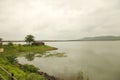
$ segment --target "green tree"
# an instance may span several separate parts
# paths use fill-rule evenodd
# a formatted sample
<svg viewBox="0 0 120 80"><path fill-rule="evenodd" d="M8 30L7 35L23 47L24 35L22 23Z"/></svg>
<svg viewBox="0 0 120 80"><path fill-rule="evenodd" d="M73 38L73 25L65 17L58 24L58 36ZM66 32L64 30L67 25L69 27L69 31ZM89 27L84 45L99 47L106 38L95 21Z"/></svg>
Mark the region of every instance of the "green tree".
<svg viewBox="0 0 120 80"><path fill-rule="evenodd" d="M34 36L32 35L27 35L25 38L25 42L26 42L30 45L33 41L34 43Z"/></svg>

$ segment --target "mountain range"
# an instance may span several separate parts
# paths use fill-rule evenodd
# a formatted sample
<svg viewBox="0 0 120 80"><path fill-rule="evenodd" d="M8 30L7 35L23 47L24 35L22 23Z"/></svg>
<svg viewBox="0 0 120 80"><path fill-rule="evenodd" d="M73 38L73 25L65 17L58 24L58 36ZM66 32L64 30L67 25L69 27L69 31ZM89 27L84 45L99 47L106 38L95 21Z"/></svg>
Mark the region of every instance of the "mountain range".
<svg viewBox="0 0 120 80"><path fill-rule="evenodd" d="M86 37L78 40L85 41L115 41L120 40L120 36L97 36L93 37Z"/></svg>

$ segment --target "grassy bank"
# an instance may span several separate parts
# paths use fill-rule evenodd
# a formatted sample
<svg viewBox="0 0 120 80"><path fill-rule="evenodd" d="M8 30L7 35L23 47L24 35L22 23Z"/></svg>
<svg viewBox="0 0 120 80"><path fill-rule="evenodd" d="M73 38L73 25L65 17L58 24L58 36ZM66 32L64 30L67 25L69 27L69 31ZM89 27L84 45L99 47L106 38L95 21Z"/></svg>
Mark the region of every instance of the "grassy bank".
<svg viewBox="0 0 120 80"><path fill-rule="evenodd" d="M57 48L46 45L36 46L30 45L32 46L26 45L11 45L13 46L7 45L3 45L4 51L5 49L4 54L6 55L7 54L14 55L12 54L16 55L17 54L18 55L22 53L23 52L43 52L52 50L56 50Z"/></svg>
<svg viewBox="0 0 120 80"><path fill-rule="evenodd" d="M22 66L22 68L17 62L16 57L23 53L28 52L43 52L51 50L55 50L56 48L45 45L40 46L36 46L20 45L3 45L2 47L4 48L4 52L2 53L0 53L0 66L6 70L11 74L13 73L16 79L17 77L17 80L45 80L47 79L43 76L38 74L37 73L39 69L35 67L32 65L27 65L27 64ZM6 79L7 80L11 80L11 78L9 74L5 74L7 73L0 68L0 75ZM0 79L1 80L1 76Z"/></svg>

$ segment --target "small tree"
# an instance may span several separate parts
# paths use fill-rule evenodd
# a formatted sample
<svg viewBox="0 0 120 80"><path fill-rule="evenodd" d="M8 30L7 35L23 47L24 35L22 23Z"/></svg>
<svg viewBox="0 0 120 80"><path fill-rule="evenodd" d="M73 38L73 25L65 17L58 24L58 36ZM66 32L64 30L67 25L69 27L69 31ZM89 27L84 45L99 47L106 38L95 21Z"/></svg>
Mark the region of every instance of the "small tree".
<svg viewBox="0 0 120 80"><path fill-rule="evenodd" d="M30 45L33 41L34 43L34 36L32 35L27 35L25 38L25 42L26 42Z"/></svg>

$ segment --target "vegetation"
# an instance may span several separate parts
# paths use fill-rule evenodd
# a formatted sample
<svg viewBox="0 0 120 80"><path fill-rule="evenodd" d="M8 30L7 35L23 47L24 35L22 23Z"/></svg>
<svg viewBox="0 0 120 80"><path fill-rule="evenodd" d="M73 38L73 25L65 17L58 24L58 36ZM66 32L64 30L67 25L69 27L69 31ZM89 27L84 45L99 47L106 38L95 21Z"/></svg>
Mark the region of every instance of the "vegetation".
<svg viewBox="0 0 120 80"><path fill-rule="evenodd" d="M13 46L13 43L12 42L8 42L8 46Z"/></svg>
<svg viewBox="0 0 120 80"><path fill-rule="evenodd" d="M10 55L14 54L15 55L20 55L21 53L25 53L29 52L29 50L33 53L39 53L51 50L55 50L56 48L46 45L36 46L30 45L32 46L26 45L21 45L17 44L19 45L15 44L13 46L5 45L3 45L4 50L5 49L4 53Z"/></svg>
<svg viewBox="0 0 120 80"><path fill-rule="evenodd" d="M31 65L26 64L22 66L22 68L24 72L28 72L33 73L31 72L36 73L37 73L39 69L40 68L37 68L32 65Z"/></svg>
<svg viewBox="0 0 120 80"><path fill-rule="evenodd" d="M7 61L12 64L17 63L17 59L16 58L18 57L14 56L6 56Z"/></svg>
<svg viewBox="0 0 120 80"><path fill-rule="evenodd" d="M26 75L26 79L24 80L48 80L46 79L42 76L40 76L34 73L30 73L29 75Z"/></svg>
<svg viewBox="0 0 120 80"><path fill-rule="evenodd" d="M25 58L29 61L30 61L34 60L35 54L33 53L29 53L25 55Z"/></svg>
<svg viewBox="0 0 120 80"><path fill-rule="evenodd" d="M65 54L65 53L51 52L53 53L49 52L39 52L35 53L28 53L22 56L26 56L24 57L29 61L35 60L33 59L36 57L46 57L44 58L51 57L67 57Z"/></svg>
<svg viewBox="0 0 120 80"><path fill-rule="evenodd" d="M34 36L32 35L28 35L25 37L25 41L30 45L32 42L36 41L34 39Z"/></svg>
<svg viewBox="0 0 120 80"><path fill-rule="evenodd" d="M0 38L0 43L2 40L2 38Z"/></svg>
<svg viewBox="0 0 120 80"><path fill-rule="evenodd" d="M46 45L31 45L31 43L35 41L34 38L35 37L31 35L27 35L25 38L25 40L28 44L23 45L19 44L14 44L11 42L10 42L6 45L2 45L2 48L4 48L4 52L2 53L0 53L0 80L12 80L11 78L11 74L14 74L14 77L18 80L49 80L48 76L49 77L52 77L46 74L47 73L40 72L39 73L40 69L32 65L24 64L25 65L18 64L17 59L16 60L17 56L18 56L22 54L23 54L27 55L25 56L29 61L33 60L36 53L40 55L37 55L37 57L42 57L44 54L44 57L49 57L53 56L60 57L66 57L65 53L45 53L46 51L55 50L58 48L48 46ZM79 80L83 80L83 75L82 73L78 73L77 78ZM7 73L2 69L4 69L9 72ZM54 76L52 76L53 80L55 80ZM30 50L31 52L31 53L29 52ZM1 38L0 41L2 40ZM30 53L28 54L25 53ZM49 79L51 80L51 78Z"/></svg>
<svg viewBox="0 0 120 80"><path fill-rule="evenodd" d="M33 78L35 75L36 77L35 76L36 79L37 80L47 80L44 78L45 77L41 75L41 76L36 73L39 69L35 67L32 65L23 65L23 67L21 67L16 63L16 59L12 58L14 56L12 55L8 57L8 56L1 55L0 58L0 67L2 67L8 71L9 73L13 73L16 79L17 77L17 80L35 80ZM0 74L7 80L11 80L10 75L8 74L0 68ZM12 60L14 63L11 63Z"/></svg>
<svg viewBox="0 0 120 80"><path fill-rule="evenodd" d="M38 46L28 45L14 44L10 42L8 44L4 45L1 46L4 48L4 52L2 53L0 53L0 80L3 80L1 79L5 78L5 80L11 80L11 74L12 74L14 74L14 77L18 79L16 80L47 80L43 75L39 75L38 72L39 69L35 67L32 65L27 65L29 64L22 65L18 64L17 59L16 60L17 56L18 56L25 53L29 52L30 46L31 48L31 50L30 51L35 53L38 52L43 54L43 52L50 50L56 49L56 48L45 45ZM34 41L34 36L30 35L28 35L25 37L25 41L30 44ZM10 74L8 74L1 68L3 68L10 73Z"/></svg>
<svg viewBox="0 0 120 80"><path fill-rule="evenodd" d="M65 53L56 53L54 54L48 54L44 56L47 57L52 57L50 56L55 57L53 56L58 57L66 57Z"/></svg>
<svg viewBox="0 0 120 80"><path fill-rule="evenodd" d="M19 45L15 44L11 45L7 44L8 45L3 45L3 47L5 50L4 52L0 54L0 66L1 66L7 70L8 72L13 73L14 73L14 75L17 79L18 80L45 80L47 79L43 76L38 74L37 73L39 69L35 67L32 65L30 65L26 64L21 67L18 65L16 57L20 55L28 52L29 50L29 45L21 45L17 44ZM31 44L31 52L35 52L35 53L37 52L38 54L38 52L42 54L46 51L55 49L54 47L46 46L48 45L38 46L32 46ZM6 74L3 70L0 69L0 73L6 80L10 80L10 76Z"/></svg>
<svg viewBox="0 0 120 80"><path fill-rule="evenodd" d="M0 38L0 49L2 46L2 38Z"/></svg>

